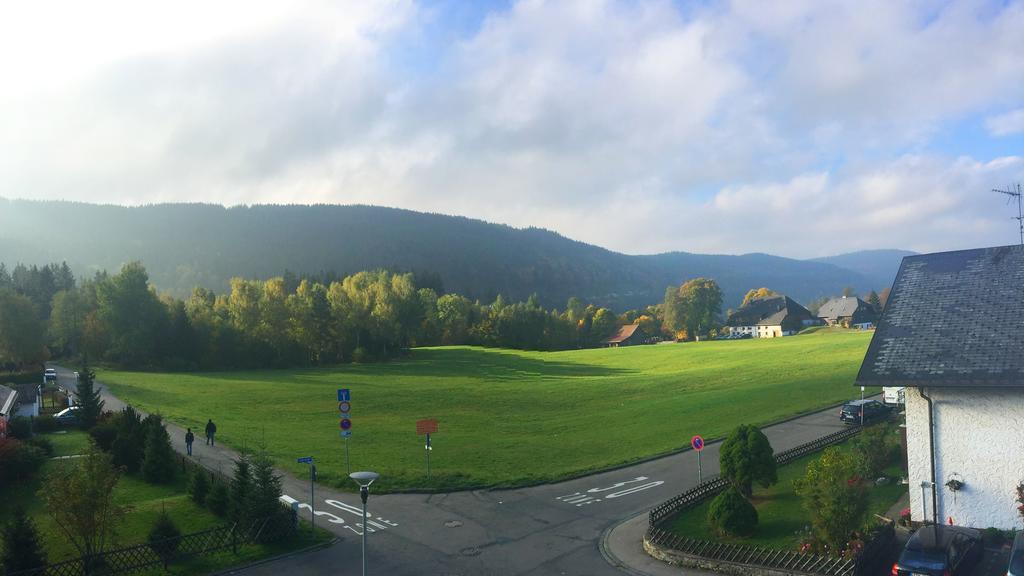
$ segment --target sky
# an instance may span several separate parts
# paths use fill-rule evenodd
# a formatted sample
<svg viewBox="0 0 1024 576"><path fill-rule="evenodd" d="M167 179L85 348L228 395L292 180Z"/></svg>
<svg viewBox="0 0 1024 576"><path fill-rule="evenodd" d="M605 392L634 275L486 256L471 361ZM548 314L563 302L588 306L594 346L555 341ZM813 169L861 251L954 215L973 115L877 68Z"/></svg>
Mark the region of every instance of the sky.
<svg viewBox="0 0 1024 576"><path fill-rule="evenodd" d="M371 204L472 217L516 226L541 228L632 255L677 250L708 253L764 252L802 258L875 248L899 248L925 252L1017 243L1016 206L991 191L1024 181L1024 2L764 0L705 1L531 0L500 2L385 0L172 2L41 0L0 5L0 197L67 200L134 205L166 202Z"/></svg>

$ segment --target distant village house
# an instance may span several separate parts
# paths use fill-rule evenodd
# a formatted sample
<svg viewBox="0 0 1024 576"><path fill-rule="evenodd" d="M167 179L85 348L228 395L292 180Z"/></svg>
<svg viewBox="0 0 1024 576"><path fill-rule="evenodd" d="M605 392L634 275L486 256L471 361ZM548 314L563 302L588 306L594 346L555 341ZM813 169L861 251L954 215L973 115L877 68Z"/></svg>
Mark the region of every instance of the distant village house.
<svg viewBox="0 0 1024 576"><path fill-rule="evenodd" d="M647 344L653 343L653 339L645 333L639 325L635 324L623 325L610 337L602 342L605 347L614 347Z"/></svg>
<svg viewBox="0 0 1024 576"><path fill-rule="evenodd" d="M856 380L858 385L905 387L906 437L911 518L915 521L933 521L979 528L1021 528L1017 488L1024 482L1024 460L1019 456L1024 440L1024 306L1024 245L909 256L904 259Z"/></svg>
<svg viewBox="0 0 1024 576"><path fill-rule="evenodd" d="M839 326L847 328L858 328L865 329L874 327L877 320L877 313L870 304L854 296L843 296L830 300L820 307L817 317L828 326Z"/></svg>
<svg viewBox="0 0 1024 576"><path fill-rule="evenodd" d="M787 296L775 295L751 300L744 306L730 314L726 324L732 337L748 336L755 338L772 338L795 334L805 327L817 324L818 320L804 307Z"/></svg>

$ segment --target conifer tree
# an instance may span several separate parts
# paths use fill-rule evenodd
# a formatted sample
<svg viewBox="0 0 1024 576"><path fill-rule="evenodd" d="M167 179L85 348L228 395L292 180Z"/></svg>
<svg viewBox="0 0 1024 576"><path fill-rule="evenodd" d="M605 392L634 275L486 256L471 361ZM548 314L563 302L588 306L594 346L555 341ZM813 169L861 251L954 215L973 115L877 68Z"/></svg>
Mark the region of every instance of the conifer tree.
<svg viewBox="0 0 1024 576"><path fill-rule="evenodd" d="M229 519L244 526L254 518L252 511L253 486L251 461L247 455L243 454L235 463L235 470L230 485L228 507L228 515Z"/></svg>
<svg viewBox="0 0 1024 576"><path fill-rule="evenodd" d="M84 430L88 430L95 426L102 412L104 402L100 397L99 391L94 388L95 373L89 366L87 357L83 356L82 364L78 374L77 390L75 394L78 406L77 415L80 427Z"/></svg>
<svg viewBox="0 0 1024 576"><path fill-rule="evenodd" d="M23 509L19 506L15 510L11 520L0 533L0 540L2 544L3 553L0 557L0 572L11 573L23 570L28 570L46 564L46 557L39 534L33 522L28 518Z"/></svg>
<svg viewBox="0 0 1024 576"><path fill-rule="evenodd" d="M143 421L143 428L146 432L146 439L142 470L144 478L151 483L163 483L168 482L174 478L176 469L173 450L171 446L169 436L159 416L151 415Z"/></svg>

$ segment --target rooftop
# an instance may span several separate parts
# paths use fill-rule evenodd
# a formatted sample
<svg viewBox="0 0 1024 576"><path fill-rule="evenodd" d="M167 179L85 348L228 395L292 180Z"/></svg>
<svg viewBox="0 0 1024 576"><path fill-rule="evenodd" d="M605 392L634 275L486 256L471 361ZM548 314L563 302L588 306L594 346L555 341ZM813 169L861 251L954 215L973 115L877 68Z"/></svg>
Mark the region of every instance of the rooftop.
<svg viewBox="0 0 1024 576"><path fill-rule="evenodd" d="M637 324L623 325L614 334L603 342L611 344L616 343L620 343L631 338L639 327Z"/></svg>
<svg viewBox="0 0 1024 576"><path fill-rule="evenodd" d="M888 302L864 359L857 380L860 385L910 386L914 387L967 386L1024 387L1024 246L1009 246L910 256L905 257L893 285Z"/></svg>

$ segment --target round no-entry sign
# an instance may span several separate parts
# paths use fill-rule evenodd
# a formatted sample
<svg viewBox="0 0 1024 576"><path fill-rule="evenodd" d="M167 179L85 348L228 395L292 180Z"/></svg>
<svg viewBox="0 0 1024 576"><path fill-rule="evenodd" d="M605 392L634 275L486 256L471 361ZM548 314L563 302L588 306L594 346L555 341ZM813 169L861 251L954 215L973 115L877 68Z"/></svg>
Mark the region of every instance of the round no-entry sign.
<svg viewBox="0 0 1024 576"><path fill-rule="evenodd" d="M691 446L695 451L700 452L704 447L704 439L699 435L694 435L691 440Z"/></svg>

